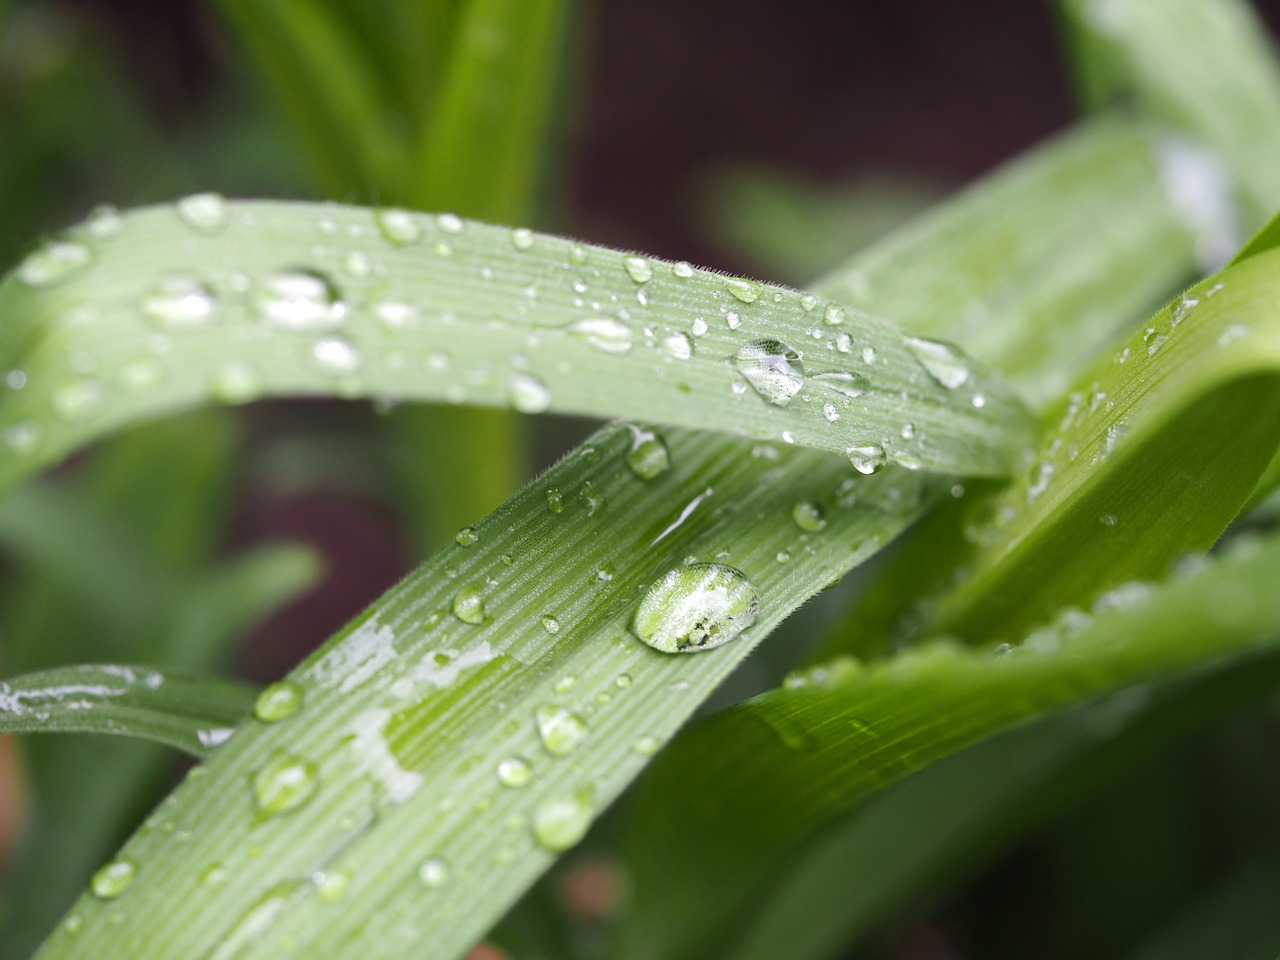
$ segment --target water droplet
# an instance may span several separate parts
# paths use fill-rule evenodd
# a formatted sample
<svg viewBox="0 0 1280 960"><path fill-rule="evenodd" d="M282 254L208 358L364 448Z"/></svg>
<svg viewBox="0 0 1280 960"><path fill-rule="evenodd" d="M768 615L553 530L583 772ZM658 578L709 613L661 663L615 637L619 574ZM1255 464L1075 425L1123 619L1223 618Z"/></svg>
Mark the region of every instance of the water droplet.
<svg viewBox="0 0 1280 960"><path fill-rule="evenodd" d="M78 421L90 417L100 409L105 400L105 389L100 381L92 379L71 382L61 387L52 394L51 401L55 413L66 421Z"/></svg>
<svg viewBox="0 0 1280 960"><path fill-rule="evenodd" d="M834 423L840 419L840 415L835 405L829 402L824 404L822 409L824 417L828 422Z"/></svg>
<svg viewBox="0 0 1280 960"><path fill-rule="evenodd" d="M121 234L124 229L124 222L119 212L113 205L101 205L93 211L85 226L90 237L95 240L101 242L113 239Z"/></svg>
<svg viewBox="0 0 1280 960"><path fill-rule="evenodd" d="M870 388L866 378L858 374L842 371L817 374L810 378L810 382L815 385L830 389L846 397L853 399L861 397Z"/></svg>
<svg viewBox="0 0 1280 960"><path fill-rule="evenodd" d="M566 850L578 843L589 829L593 815L593 808L580 795L549 798L538 806L533 817L533 831L536 842L549 851L558 852Z"/></svg>
<svg viewBox="0 0 1280 960"><path fill-rule="evenodd" d="M395 245L407 245L419 242L422 236L422 228L418 217L406 210L397 208L384 208L377 211L374 216L379 230L388 241Z"/></svg>
<svg viewBox="0 0 1280 960"><path fill-rule="evenodd" d="M141 300L141 309L144 317L153 324L163 329L174 330L196 329L206 326L216 320L219 314L219 303L210 288L194 277L176 276L160 281Z"/></svg>
<svg viewBox="0 0 1280 960"><path fill-rule="evenodd" d="M373 312L383 327L389 330L399 330L415 322L419 317L419 310L415 305L397 301L382 301L374 305Z"/></svg>
<svg viewBox="0 0 1280 960"><path fill-rule="evenodd" d="M255 369L245 361L230 361L220 367L214 375L211 386L213 399L219 402L232 404L246 402L253 399L259 395L260 383Z"/></svg>
<svg viewBox="0 0 1280 960"><path fill-rule="evenodd" d="M437 216L436 221L439 229L445 233L455 235L460 234L464 231L465 227L464 221L455 214L451 213L443 213Z"/></svg>
<svg viewBox="0 0 1280 960"><path fill-rule="evenodd" d="M650 735L645 735L638 738L633 744L632 748L636 753L646 757L655 755L658 751L661 745L659 740L656 736Z"/></svg>
<svg viewBox="0 0 1280 960"><path fill-rule="evenodd" d="M734 355L732 362L758 394L772 404L784 407L801 390L805 381L804 370L800 355L792 348L778 340L758 340L743 344Z"/></svg>
<svg viewBox="0 0 1280 960"><path fill-rule="evenodd" d="M761 291L760 285L752 281L738 278L727 277L723 279L723 285L735 298L744 303L753 303L759 298Z"/></svg>
<svg viewBox="0 0 1280 960"><path fill-rule="evenodd" d="M520 757L509 757L499 762L497 769L497 777L503 785L514 788L519 788L527 785L532 780L532 769L528 761Z"/></svg>
<svg viewBox="0 0 1280 960"><path fill-rule="evenodd" d="M90 889L93 895L101 899L113 899L120 896L131 884L138 873L135 864L127 860L115 860L105 865L95 872L90 883Z"/></svg>
<svg viewBox="0 0 1280 960"><path fill-rule="evenodd" d="M700 337L706 334L709 328L707 321L702 317L697 317L692 321L690 329L693 336Z"/></svg>
<svg viewBox="0 0 1280 960"><path fill-rule="evenodd" d="M691 359L694 351L693 344L685 334L680 332L675 332L664 337L661 342L662 349L666 354L674 359L681 360Z"/></svg>
<svg viewBox="0 0 1280 960"><path fill-rule="evenodd" d="M423 884L430 888L435 889L442 887L449 881L450 869L448 863L441 858L434 857L425 861L419 868L418 875Z"/></svg>
<svg viewBox="0 0 1280 960"><path fill-rule="evenodd" d="M225 200L221 195L211 192L202 192L185 197L176 203L176 211L180 219L191 228L208 233L216 233L225 226L227 213Z"/></svg>
<svg viewBox="0 0 1280 960"><path fill-rule="evenodd" d="M564 708L550 705L542 705L535 710L535 723L540 740L547 751L556 756L570 755L587 737L587 726L580 716Z"/></svg>
<svg viewBox="0 0 1280 960"><path fill-rule="evenodd" d="M255 302L258 311L267 322L280 329L298 332L313 332L331 330L341 325L347 317L347 308L331 281L321 274L307 271L288 271L274 276L266 281L256 295Z"/></svg>
<svg viewBox="0 0 1280 960"><path fill-rule="evenodd" d="M660 436L655 433L631 426L633 438L631 448L626 457L627 465L636 476L646 480L654 479L670 469L670 456L668 448Z"/></svg>
<svg viewBox="0 0 1280 960"><path fill-rule="evenodd" d="M603 352L615 355L625 354L630 351L633 345L633 333L628 325L614 318L600 317L581 320L570 324L565 328L569 335L585 342Z"/></svg>
<svg viewBox="0 0 1280 960"><path fill-rule="evenodd" d="M1199 299L1188 295L1183 295L1180 299L1171 316L1171 326L1175 327L1181 324L1193 311L1199 304Z"/></svg>
<svg viewBox="0 0 1280 960"><path fill-rule="evenodd" d="M311 877L316 887L318 896L325 902L336 902L342 899L346 893L351 881L350 874L343 869L319 871Z"/></svg>
<svg viewBox="0 0 1280 960"><path fill-rule="evenodd" d="M508 382L508 391L511 403L516 411L531 414L543 412L550 407L552 398L549 390L539 379L527 374L521 374L512 377Z"/></svg>
<svg viewBox="0 0 1280 960"><path fill-rule="evenodd" d="M824 510L819 504L813 501L805 500L796 503L792 509L792 519L801 530L808 532L819 532L826 527L827 522Z"/></svg>
<svg viewBox="0 0 1280 960"><path fill-rule="evenodd" d="M369 276L373 270L373 263L369 255L361 251L351 251L342 259L343 267L347 273L354 277L361 278Z"/></svg>
<svg viewBox="0 0 1280 960"><path fill-rule="evenodd" d="M518 250L525 251L531 249L534 243L534 234L529 228L518 228L512 231L511 238L512 245Z"/></svg>
<svg viewBox="0 0 1280 960"><path fill-rule="evenodd" d="M648 282L652 277L652 268L645 258L638 256L629 256L624 259L624 266L627 273L635 283L640 284Z"/></svg>
<svg viewBox="0 0 1280 960"><path fill-rule="evenodd" d="M4 436L5 445L16 453L26 455L33 453L39 444L43 434L43 429L38 422L29 420L20 422L6 429Z"/></svg>
<svg viewBox="0 0 1280 960"><path fill-rule="evenodd" d="M72 242L57 241L47 243L28 255L18 269L18 277L23 283L33 287L45 287L54 285L66 279L89 263L91 256L89 249L81 244Z"/></svg>
<svg viewBox="0 0 1280 960"><path fill-rule="evenodd" d="M846 319L846 314L844 309L837 304L829 304L824 312L823 320L825 324L833 326L843 324Z"/></svg>
<svg viewBox="0 0 1280 960"><path fill-rule="evenodd" d="M887 459L884 447L877 443L865 443L851 446L845 451L855 469L861 474L868 475L876 473L885 465Z"/></svg>
<svg viewBox="0 0 1280 960"><path fill-rule="evenodd" d="M759 611L759 597L753 584L740 570L717 563L693 563L672 569L647 589L633 617L632 630L644 643L657 650L668 653L696 652L712 649L727 643L753 624Z"/></svg>
<svg viewBox="0 0 1280 960"><path fill-rule="evenodd" d="M962 385L970 379L972 373L966 360L957 349L946 343L920 338L906 337L905 342L933 379L947 389L954 389Z"/></svg>
<svg viewBox="0 0 1280 960"><path fill-rule="evenodd" d="M578 499L585 506L588 517L593 516L605 507L606 503L603 491L595 484L590 481L584 481L581 485L578 495Z"/></svg>
<svg viewBox="0 0 1280 960"><path fill-rule="evenodd" d="M677 278L685 279L693 277L695 273L694 267L688 261L679 261L672 266L672 272Z"/></svg>
<svg viewBox="0 0 1280 960"><path fill-rule="evenodd" d="M273 723L288 717L297 711L303 701L303 691L299 685L289 680L282 680L271 684L262 690L255 702L254 713L257 718L266 723Z"/></svg>
<svg viewBox="0 0 1280 960"><path fill-rule="evenodd" d="M464 527L455 535L455 542L459 545L465 547L471 546L478 542L480 538L477 530L472 527Z"/></svg>
<svg viewBox="0 0 1280 960"><path fill-rule="evenodd" d="M313 347L313 358L320 368L329 373L340 375L350 375L358 370L362 361L361 353L348 341L335 336L318 340Z"/></svg>
<svg viewBox="0 0 1280 960"><path fill-rule="evenodd" d="M541 616L541 624L544 630L549 634L555 634L559 632L561 628L561 624L555 617L548 615Z"/></svg>
<svg viewBox="0 0 1280 960"><path fill-rule="evenodd" d="M252 784L258 808L261 812L269 816L295 809L307 802L315 790L318 770L315 763L278 750L268 762L253 777Z"/></svg>
<svg viewBox="0 0 1280 960"><path fill-rule="evenodd" d="M487 617L483 595L483 584L470 584L465 586L456 593L452 602L452 612L457 619L465 623L473 625L485 624Z"/></svg>
<svg viewBox="0 0 1280 960"><path fill-rule="evenodd" d="M225 866L219 863L215 863L205 869L200 875L200 882L204 885L214 888L220 887L224 885L229 877L229 872Z"/></svg>

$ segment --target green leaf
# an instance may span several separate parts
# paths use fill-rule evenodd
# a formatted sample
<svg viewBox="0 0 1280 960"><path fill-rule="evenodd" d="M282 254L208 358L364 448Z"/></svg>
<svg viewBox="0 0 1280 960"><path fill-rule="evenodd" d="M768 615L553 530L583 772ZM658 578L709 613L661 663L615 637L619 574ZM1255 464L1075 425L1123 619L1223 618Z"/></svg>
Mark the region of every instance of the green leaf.
<svg viewBox="0 0 1280 960"><path fill-rule="evenodd" d="M1280 541L1239 549L1196 572L1176 578L1127 604L1102 607L1074 636L1041 636L1003 656L941 640L868 667L841 660L795 679L791 687L764 695L698 726L665 753L643 785L643 800L632 823L637 883L649 895L637 902L623 954L627 958L701 956L732 929L734 914L755 891L771 884L783 853L815 829L896 780L994 732L1091 697L1229 658L1241 662L1280 645L1280 602L1269 588L1280 566ZM688 816L692 798L730 797L736 801ZM682 870L651 852L682 850Z"/></svg>
<svg viewBox="0 0 1280 960"><path fill-rule="evenodd" d="M0 682L0 733L73 732L112 734L156 741L202 757L228 737L252 706L256 691L241 683L153 668L110 665L82 665L26 674Z"/></svg>
<svg viewBox="0 0 1280 960"><path fill-rule="evenodd" d="M540 235L408 212L283 203L226 203L201 196L172 207L129 213L119 236L97 243L85 227L36 250L0 284L0 315L7 317L0 348L26 380L2 400L0 419L9 448L0 481L16 478L123 423L215 399L240 401L279 394L397 397L615 416L637 415L682 426L717 429L852 454L868 472L889 459L915 467L964 474L1001 474L1027 442L1029 422L1017 401L950 347L915 341L869 314L785 289ZM94 357L95 374L79 374L68 364L81 353Z"/></svg>

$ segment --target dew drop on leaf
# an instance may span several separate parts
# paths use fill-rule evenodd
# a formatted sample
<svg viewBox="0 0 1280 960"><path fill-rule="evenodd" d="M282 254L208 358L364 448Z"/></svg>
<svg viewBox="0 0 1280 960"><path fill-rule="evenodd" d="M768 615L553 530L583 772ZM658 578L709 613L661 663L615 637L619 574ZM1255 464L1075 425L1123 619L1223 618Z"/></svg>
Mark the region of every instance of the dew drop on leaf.
<svg viewBox="0 0 1280 960"><path fill-rule="evenodd" d="M806 500L797 502L793 507L791 513L794 523L802 530L808 532L819 532L825 528L827 524L825 513L820 505L813 501Z"/></svg>
<svg viewBox="0 0 1280 960"><path fill-rule="evenodd" d="M799 353L786 344L776 340L756 340L743 344L734 355L732 362L758 394L773 405L786 406L805 384L804 368Z"/></svg>
<svg viewBox="0 0 1280 960"><path fill-rule="evenodd" d="M473 527L463 527L455 536L455 541L459 546L468 547L477 543L480 539L478 531Z"/></svg>
<svg viewBox="0 0 1280 960"><path fill-rule="evenodd" d="M631 627L636 636L649 646L664 653L690 653L713 649L732 640L755 622L760 605L757 589L741 571L723 564L698 562L674 568L648 587L634 615Z"/></svg>
<svg viewBox="0 0 1280 960"><path fill-rule="evenodd" d="M846 454L855 470L864 475L870 475L876 473L883 468L887 460L886 453L883 446L877 443L855 444L846 449Z"/></svg>
<svg viewBox="0 0 1280 960"><path fill-rule="evenodd" d="M27 256L18 269L18 278L27 285L34 287L49 287L64 281L89 263L91 256L89 249L82 244L62 241L54 241L45 244Z"/></svg>
<svg viewBox="0 0 1280 960"><path fill-rule="evenodd" d="M581 796L551 797L538 806L533 816L533 833L538 844L549 851L558 852L566 850L578 843L585 835L590 826L594 810Z"/></svg>
<svg viewBox="0 0 1280 960"><path fill-rule="evenodd" d="M361 367L362 357L358 350L348 341L339 337L327 337L316 342L313 347L313 357L317 365L326 372L337 375L349 375L354 373Z"/></svg>
<svg viewBox="0 0 1280 960"><path fill-rule="evenodd" d="M333 283L321 273L300 270L283 272L268 278L257 292L255 303L258 312L267 323L279 329L297 332L327 331L342 325L347 315L347 308Z"/></svg>
<svg viewBox="0 0 1280 960"><path fill-rule="evenodd" d="M587 726L581 717L565 708L551 705L542 705L535 709L535 723L539 737L545 749L554 756L565 756L577 748L587 736Z"/></svg>
<svg viewBox="0 0 1280 960"><path fill-rule="evenodd" d="M472 625L480 625L486 622L487 614L483 596L483 587L479 584L469 584L460 589L454 596L451 609L455 617L464 623Z"/></svg>
<svg viewBox="0 0 1280 960"><path fill-rule="evenodd" d="M514 248L522 251L526 251L532 248L534 244L534 234L529 228L515 228L511 234L511 241Z"/></svg>
<svg viewBox="0 0 1280 960"><path fill-rule="evenodd" d="M262 690L255 702L254 714L261 722L270 723L279 721L295 713L302 703L303 693L300 685L288 680L282 680L271 684Z"/></svg>
<svg viewBox="0 0 1280 960"><path fill-rule="evenodd" d="M95 209L86 223L86 230L92 239L99 242L107 241L119 236L124 231L124 221L117 208L108 204L99 206Z"/></svg>
<svg viewBox="0 0 1280 960"><path fill-rule="evenodd" d="M257 806L261 812L270 816L298 808L309 800L315 790L318 770L315 763L278 750L268 762L254 775L252 783Z"/></svg>
<svg viewBox="0 0 1280 960"><path fill-rule="evenodd" d="M693 277L695 272L694 268L688 261L680 261L672 265L672 272L674 276L683 279L687 279Z"/></svg>
<svg viewBox="0 0 1280 960"><path fill-rule="evenodd" d="M137 873L136 865L130 861L121 859L110 862L95 872L90 883L90 889L93 895L101 899L113 899L120 896L132 883Z"/></svg>
<svg viewBox="0 0 1280 960"><path fill-rule="evenodd" d="M550 407L552 399L549 389L539 379L527 374L520 374L511 378L508 383L508 390L512 406L519 412L531 414L543 412Z"/></svg>
<svg viewBox="0 0 1280 960"><path fill-rule="evenodd" d="M642 479L651 480L668 471L670 467L670 456L668 448L662 438L656 433L632 426L632 445L626 456L627 465L634 474Z"/></svg>
<svg viewBox="0 0 1280 960"><path fill-rule="evenodd" d="M450 869L448 863L443 859L436 856L425 861L420 867L418 871L419 878L424 885L433 889L440 888L448 882L450 875Z"/></svg>
<svg viewBox="0 0 1280 960"><path fill-rule="evenodd" d="M744 303L752 303L759 299L761 288L759 284L749 280L737 278L728 277L723 279L723 285L735 298Z"/></svg>
<svg viewBox="0 0 1280 960"><path fill-rule="evenodd" d="M635 283L640 284L648 282L652 277L652 269L649 263L645 258L638 256L629 256L624 258L624 267L627 273Z"/></svg>
<svg viewBox="0 0 1280 960"><path fill-rule="evenodd" d="M188 226L196 230L207 233L216 233L225 226L227 217L226 202L221 195L211 192L203 192L190 195L178 201L175 207L178 217Z"/></svg>
<svg viewBox="0 0 1280 960"><path fill-rule="evenodd" d="M843 324L846 319L846 314L844 309L840 306L836 304L829 304L824 312L823 319L825 324L833 326Z"/></svg>
<svg viewBox="0 0 1280 960"><path fill-rule="evenodd" d="M465 227L464 221L454 213L443 213L438 215L436 221L439 229L445 233L455 235L460 234L464 231Z"/></svg>
<svg viewBox="0 0 1280 960"><path fill-rule="evenodd" d="M532 768L528 761L520 757L508 757L498 763L497 770L497 778L504 786L518 788L526 786L532 780Z"/></svg>
<svg viewBox="0 0 1280 960"><path fill-rule="evenodd" d="M219 402L231 404L247 402L257 397L261 389L258 374L251 365L243 361L229 361L221 366L214 374L211 385L213 399Z"/></svg>
<svg viewBox="0 0 1280 960"><path fill-rule="evenodd" d="M148 321L159 328L169 330L182 330L202 328L217 320L219 313L219 302L209 287L196 278L187 276L173 276L160 281L145 294L141 302L141 312Z"/></svg>
<svg viewBox="0 0 1280 960"><path fill-rule="evenodd" d="M957 349L948 344L923 338L907 337L904 341L928 373L936 382L948 389L954 389L962 385L970 379L972 372L967 361Z"/></svg>
<svg viewBox="0 0 1280 960"><path fill-rule="evenodd" d="M382 208L375 213L375 220L382 235L391 243L398 246L409 245L419 242L422 236L422 229L418 218L407 210L396 208Z"/></svg>
<svg viewBox="0 0 1280 960"><path fill-rule="evenodd" d="M572 323L565 328L570 336L583 341L602 352L614 355L620 355L629 352L633 345L633 334L631 328L619 319L603 318L589 318Z"/></svg>

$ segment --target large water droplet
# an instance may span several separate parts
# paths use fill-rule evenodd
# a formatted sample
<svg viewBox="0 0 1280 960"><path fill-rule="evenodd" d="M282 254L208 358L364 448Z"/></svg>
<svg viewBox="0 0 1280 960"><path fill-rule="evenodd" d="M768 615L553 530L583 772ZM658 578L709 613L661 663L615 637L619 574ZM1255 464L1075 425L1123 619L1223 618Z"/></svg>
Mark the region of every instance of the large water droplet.
<svg viewBox="0 0 1280 960"><path fill-rule="evenodd" d="M311 332L331 330L341 325L347 317L347 308L331 281L323 275L307 271L288 271L274 276L265 282L256 297L257 309L266 321L277 328L298 332Z"/></svg>
<svg viewBox="0 0 1280 960"><path fill-rule="evenodd" d="M946 343L921 338L905 337L905 342L933 379L948 389L954 389L962 385L970 379L972 372L967 361L957 349Z"/></svg>
<svg viewBox="0 0 1280 960"><path fill-rule="evenodd" d="M543 629L549 634L555 634L560 631L561 625L558 619L549 615L543 615L540 620Z"/></svg>
<svg viewBox="0 0 1280 960"><path fill-rule="evenodd" d="M866 475L874 474L884 467L887 460L886 452L881 444L875 443L865 443L851 446L846 450L846 454L854 468L860 473Z"/></svg>
<svg viewBox="0 0 1280 960"><path fill-rule="evenodd" d="M548 410L552 401L550 390L539 380L531 375L521 374L511 378L508 383L508 390L512 406L519 412L534 414Z"/></svg>
<svg viewBox="0 0 1280 960"><path fill-rule="evenodd" d="M694 563L675 568L649 586L632 620L632 631L647 645L665 653L689 653L712 649L729 642L755 622L760 604L755 587L742 571L717 563Z"/></svg>
<svg viewBox="0 0 1280 960"><path fill-rule="evenodd" d="M738 300L745 303L753 303L759 298L761 291L760 284L745 279L726 277L723 281L724 287Z"/></svg>
<svg viewBox="0 0 1280 960"><path fill-rule="evenodd" d="M532 779L532 768L528 761L520 757L509 757L499 762L497 769L497 777L503 785L514 788L525 787Z"/></svg>
<svg viewBox="0 0 1280 960"><path fill-rule="evenodd" d="M303 701L303 691L295 682L283 680L268 685L259 695L255 702L254 713L261 722L272 723L284 719L297 711Z"/></svg>
<svg viewBox="0 0 1280 960"><path fill-rule="evenodd" d="M786 405L804 387L805 377L801 356L792 348L778 340L758 340L743 344L734 355L732 362L758 394L771 403L780 406Z"/></svg>
<svg viewBox="0 0 1280 960"><path fill-rule="evenodd" d="M827 524L825 513L820 505L813 501L805 500L796 503L792 509L792 519L801 530L808 532L819 532L825 528Z"/></svg>
<svg viewBox="0 0 1280 960"><path fill-rule="evenodd" d="M535 711L535 722L540 740L547 751L556 756L566 756L581 744L587 735L587 726L580 716L564 708L551 705L541 705Z"/></svg>
<svg viewBox="0 0 1280 960"><path fill-rule="evenodd" d="M632 425L632 446L626 457L627 465L635 475L646 480L653 479L670 469L670 457L668 449L660 436L654 433Z"/></svg>
<svg viewBox="0 0 1280 960"><path fill-rule="evenodd" d="M89 249L82 244L71 242L56 241L45 244L27 256L18 269L18 277L25 284L35 287L45 287L54 285L66 279L89 263L91 256Z"/></svg>
<svg viewBox="0 0 1280 960"><path fill-rule="evenodd" d="M315 763L278 750L268 762L253 777L252 783L258 810L269 816L295 809L307 802L315 790L318 770Z"/></svg>
<svg viewBox="0 0 1280 960"><path fill-rule="evenodd" d="M534 234L529 228L517 228L512 231L511 238L512 245L516 250L526 251L532 248L534 244Z"/></svg>
<svg viewBox="0 0 1280 960"><path fill-rule="evenodd" d="M219 312L218 301L209 287L194 277L176 276L159 281L143 298L140 305L144 317L153 324L164 329L195 329L209 325L217 319Z"/></svg>
<svg viewBox="0 0 1280 960"><path fill-rule="evenodd" d="M221 195L211 192L202 192L185 197L177 202L176 211L180 219L189 226L197 230L208 233L215 233L222 229L226 222L226 201Z"/></svg>
<svg viewBox="0 0 1280 960"><path fill-rule="evenodd" d="M628 325L617 319L601 317L584 319L570 324L565 328L570 335L585 342L603 352L616 355L624 354L630 351L633 345L633 333Z"/></svg>
<svg viewBox="0 0 1280 960"><path fill-rule="evenodd" d="M457 619L465 623L473 625L480 625L486 623L487 615L483 594L483 584L469 584L460 589L455 595L452 602L452 612Z"/></svg>
<svg viewBox="0 0 1280 960"><path fill-rule="evenodd" d="M110 862L95 872L90 883L90 889L93 895L101 899L113 899L121 895L132 883L137 873L136 865L130 861L121 859Z"/></svg>
<svg viewBox="0 0 1280 960"><path fill-rule="evenodd" d="M641 284L648 282L652 277L652 268L645 258L638 256L629 256L623 259L625 270L634 282Z"/></svg>
<svg viewBox="0 0 1280 960"><path fill-rule="evenodd" d="M555 852L567 850L582 839L591 825L594 809L583 797L576 795L549 798L536 809L533 818L533 832L537 843L546 849Z"/></svg>
<svg viewBox="0 0 1280 960"><path fill-rule="evenodd" d="M397 208L384 208L375 212L375 220L382 235L391 243L397 245L407 245L419 242L422 236L422 227L418 217L406 210Z"/></svg>
<svg viewBox="0 0 1280 960"><path fill-rule="evenodd" d="M692 278L695 274L695 268L688 261L680 261L672 265L672 271L673 275L679 278L684 279Z"/></svg>

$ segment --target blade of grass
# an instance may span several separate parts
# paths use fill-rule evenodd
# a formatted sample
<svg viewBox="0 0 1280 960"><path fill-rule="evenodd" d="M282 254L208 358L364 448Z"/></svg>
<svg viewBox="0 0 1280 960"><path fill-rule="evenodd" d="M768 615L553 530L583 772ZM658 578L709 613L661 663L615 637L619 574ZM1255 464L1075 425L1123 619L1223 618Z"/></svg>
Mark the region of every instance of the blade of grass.
<svg viewBox="0 0 1280 960"><path fill-rule="evenodd" d="M150 668L113 665L82 665L26 674L0 682L0 733L71 732L111 734L153 740L201 758L228 736L251 708L257 691L243 683Z"/></svg>
<svg viewBox="0 0 1280 960"><path fill-rule="evenodd" d="M789 290L525 232L395 211L381 215L382 227L402 242L388 242L378 230L379 216L360 208L265 202L216 205L226 223L218 232L194 230L170 207L127 214L120 235L96 244L80 230L36 251L0 284L0 312L7 320L0 349L25 380L0 401L0 419L9 447L0 478L10 481L122 423L218 398L240 400L283 394L397 397L602 415L638 415L683 426L718 429L852 454L870 472L889 459L911 466L967 474L1003 474L1028 441L1029 420L1015 399L951 348L919 345L884 320ZM90 260L42 286L44 265L67 255ZM70 365L82 354L93 358L94 374L77 373Z"/></svg>

